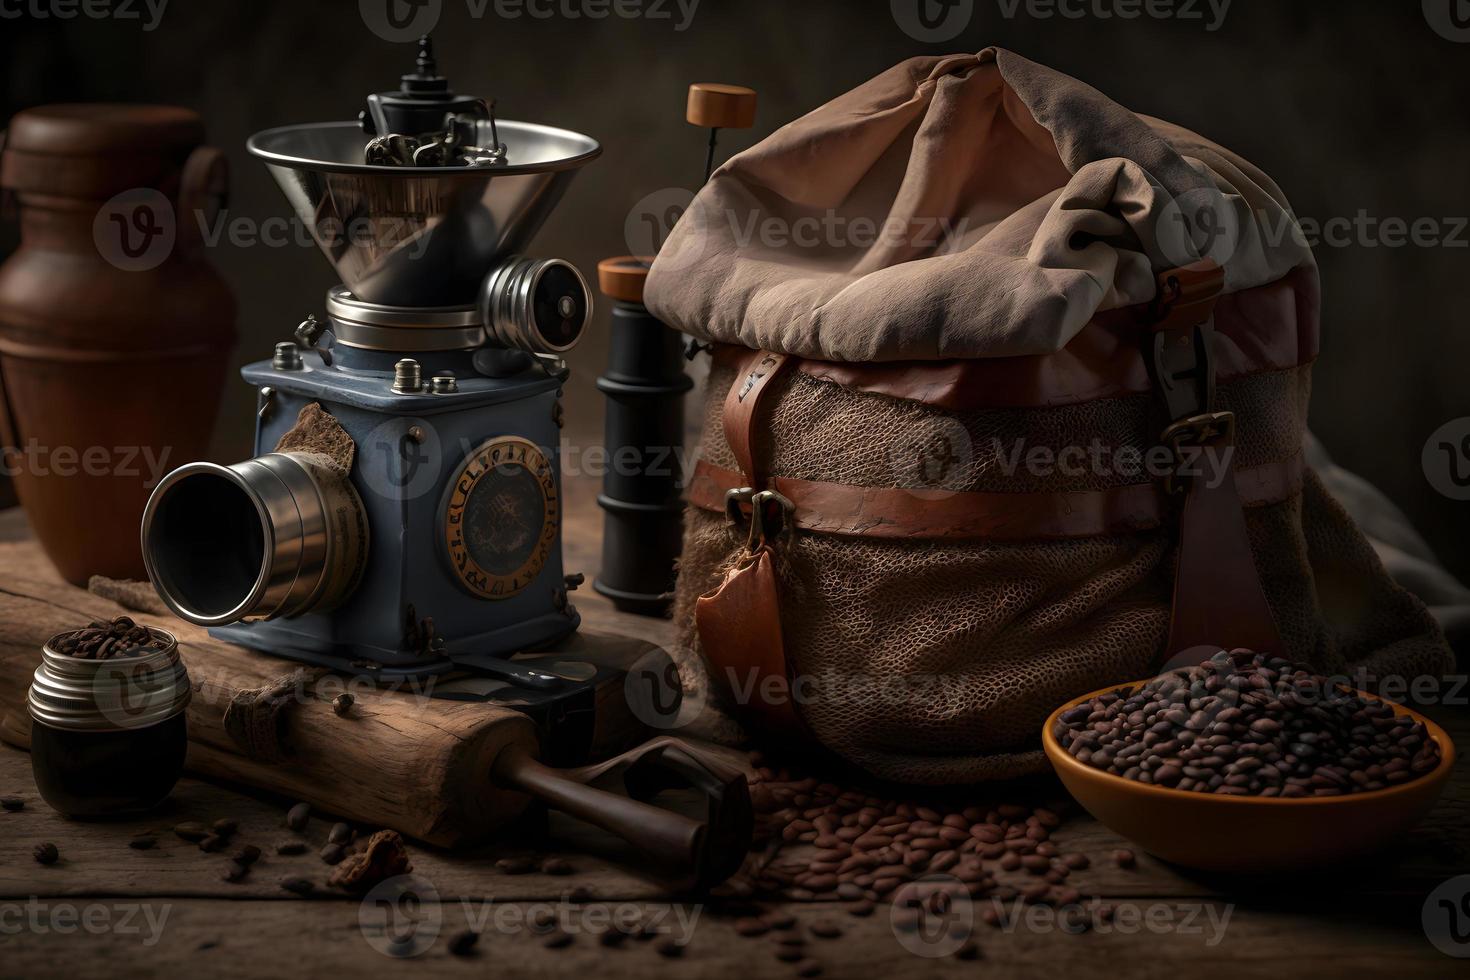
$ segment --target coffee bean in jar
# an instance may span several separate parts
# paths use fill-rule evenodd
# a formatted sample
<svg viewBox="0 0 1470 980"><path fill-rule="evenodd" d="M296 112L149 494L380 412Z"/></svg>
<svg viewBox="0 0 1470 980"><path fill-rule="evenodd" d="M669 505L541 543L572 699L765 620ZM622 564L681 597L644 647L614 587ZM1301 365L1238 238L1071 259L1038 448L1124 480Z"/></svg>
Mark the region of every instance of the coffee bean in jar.
<svg viewBox="0 0 1470 980"><path fill-rule="evenodd" d="M46 642L26 700L32 720L31 755L34 777L43 800L68 818L101 818L138 813L153 808L168 796L182 771L188 743L184 711L191 697L189 678L180 659L176 639L164 630L138 625L126 616L58 634Z"/></svg>
<svg viewBox="0 0 1470 980"><path fill-rule="evenodd" d="M1196 667L1165 674L1135 688L1122 687L1062 712L1054 734L1059 744L1078 761L1123 778L1178 790L1222 795L1293 798L1338 796L1384 789L1424 776L1439 767L1440 750L1421 722L1395 711L1393 704L1362 695L1283 658L1242 650L1219 653Z"/></svg>

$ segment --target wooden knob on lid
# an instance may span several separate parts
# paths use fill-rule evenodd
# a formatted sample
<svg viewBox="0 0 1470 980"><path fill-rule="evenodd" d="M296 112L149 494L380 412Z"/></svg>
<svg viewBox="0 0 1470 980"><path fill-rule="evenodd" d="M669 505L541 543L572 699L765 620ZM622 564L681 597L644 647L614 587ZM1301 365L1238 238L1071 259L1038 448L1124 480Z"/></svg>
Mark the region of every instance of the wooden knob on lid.
<svg viewBox="0 0 1470 980"><path fill-rule="evenodd" d="M705 128L722 128L745 129L754 125L758 94L752 89L741 86L718 83L695 83L690 86L686 114L687 122Z"/></svg>
<svg viewBox="0 0 1470 980"><path fill-rule="evenodd" d="M629 255L602 260L598 265L599 289L610 298L625 302L642 303L646 278L653 262L653 256L633 256Z"/></svg>

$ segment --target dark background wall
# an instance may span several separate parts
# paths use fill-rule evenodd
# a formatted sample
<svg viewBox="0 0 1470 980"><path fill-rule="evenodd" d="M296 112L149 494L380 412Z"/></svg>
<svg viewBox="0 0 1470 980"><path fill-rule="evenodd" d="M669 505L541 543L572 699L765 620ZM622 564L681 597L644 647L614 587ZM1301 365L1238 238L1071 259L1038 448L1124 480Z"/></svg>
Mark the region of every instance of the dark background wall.
<svg viewBox="0 0 1470 980"><path fill-rule="evenodd" d="M1470 213L1470 44L1448 39L1430 25L1458 1L1391 0L1235 0L1218 26L1205 0L1177 0L1198 16L1119 18L1037 16L1046 6L975 0L967 28L952 40L928 45L902 30L887 0L702 0L683 31L678 6L660 3L670 18L500 17L493 1L475 18L473 0L442 0L435 34L442 67L461 91L495 95L507 117L543 121L589 133L604 142L605 156L580 177L536 243L538 254L566 256L591 276L597 258L629 251L623 225L634 202L659 189L692 185L703 163L702 135L682 122L684 92L690 81L715 80L750 84L762 93L757 129L728 135L723 148L731 152L906 57L1005 46L1079 77L1133 109L1174 120L1238 151L1273 176L1305 218L1435 219L1446 236ZM366 92L391 88L412 57L412 46L387 42L367 28L357 0L172 0L151 32L137 20L10 16L32 5L55 12L51 0L0 0L0 120L27 106L63 100L164 101L197 108L234 166L232 217L260 220L283 213L283 202L264 169L245 156L244 138L267 126L352 117ZM1460 229L1456 240L1434 247L1386 247L1362 236L1317 248L1325 286L1324 353L1316 372L1313 427L1336 456L1396 497L1457 571L1470 574L1470 508L1435 491L1420 464L1425 441L1440 424L1470 414L1470 335L1465 331L1470 232ZM310 247L218 247L213 260L237 289L243 337L237 360L257 359L320 304L332 273ZM601 430L593 383L606 355L596 334L572 355L571 437L589 439ZM241 382L223 391L218 456L241 457L248 449L252 400ZM579 0L542 0L553 9L595 10ZM14 247L14 227L0 230L0 251Z"/></svg>

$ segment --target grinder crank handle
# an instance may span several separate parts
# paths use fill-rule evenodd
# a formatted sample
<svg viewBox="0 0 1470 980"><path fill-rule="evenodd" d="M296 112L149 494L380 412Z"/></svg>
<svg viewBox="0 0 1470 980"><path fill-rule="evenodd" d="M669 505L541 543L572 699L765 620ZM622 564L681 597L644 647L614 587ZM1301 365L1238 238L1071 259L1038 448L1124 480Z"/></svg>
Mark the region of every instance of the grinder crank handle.
<svg viewBox="0 0 1470 980"><path fill-rule="evenodd" d="M705 798L707 812L707 847L713 863L706 870L712 881L723 881L739 869L753 838L754 814L746 773L675 738L666 736L652 740L635 751L580 771L591 781L619 775L629 796L639 800L647 800L664 790L681 786L696 790Z"/></svg>
<svg viewBox="0 0 1470 980"><path fill-rule="evenodd" d="M497 756L491 776L499 783L533 795L551 807L600 828L632 845L684 888L702 891L725 880L738 868L750 845L753 821L748 792L743 775L705 769L691 750L675 739L661 737L601 764L572 770L556 770L539 763L524 749L510 747ZM706 778L692 781L706 796L710 818L702 821L588 784L612 772L630 771L641 765L665 765L668 753L681 753Z"/></svg>

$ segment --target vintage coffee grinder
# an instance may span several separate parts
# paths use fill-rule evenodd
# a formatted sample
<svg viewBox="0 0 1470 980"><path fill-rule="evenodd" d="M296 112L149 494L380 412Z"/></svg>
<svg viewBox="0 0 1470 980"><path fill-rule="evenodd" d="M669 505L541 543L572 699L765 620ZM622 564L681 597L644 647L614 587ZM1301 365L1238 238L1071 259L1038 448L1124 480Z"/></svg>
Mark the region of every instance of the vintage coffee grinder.
<svg viewBox="0 0 1470 980"><path fill-rule="evenodd" d="M559 436L565 352L578 342L593 305L584 277L567 262L521 254L577 173L602 152L595 139L551 126L496 119L493 102L455 94L437 71L427 38L398 91L370 95L361 120L290 126L257 133L246 145L266 165L342 280L326 296L324 318L310 317L267 359L246 366L241 374L257 391L256 457L231 467L195 462L169 474L152 493L141 528L148 575L176 614L234 642L337 669L403 676L468 669L537 680L503 658L564 638L579 622L562 568Z"/></svg>

